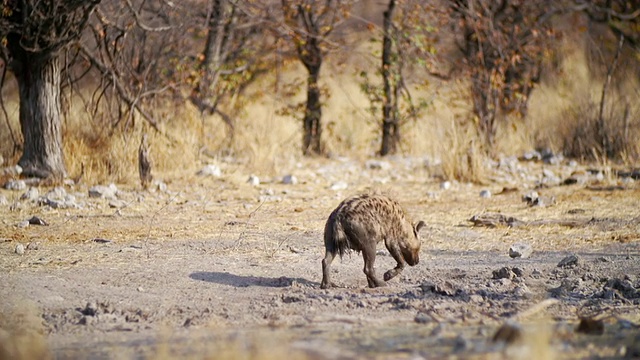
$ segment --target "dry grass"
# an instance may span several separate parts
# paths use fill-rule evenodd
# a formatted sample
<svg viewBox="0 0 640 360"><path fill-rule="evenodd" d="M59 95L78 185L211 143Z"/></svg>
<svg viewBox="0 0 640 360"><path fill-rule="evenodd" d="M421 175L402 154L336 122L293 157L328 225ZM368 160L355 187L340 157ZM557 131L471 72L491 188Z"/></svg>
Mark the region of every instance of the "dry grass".
<svg viewBox="0 0 640 360"><path fill-rule="evenodd" d="M38 315L40 311L35 303L24 301L19 302L14 302L14 307L7 313L0 312L0 359L10 359L14 360L33 359L52 359L44 332L42 320ZM10 299L3 299L5 308L11 303Z"/></svg>
<svg viewBox="0 0 640 360"><path fill-rule="evenodd" d="M181 107L168 103L162 125L164 135L151 130L142 119L137 119L133 127L127 130L109 128L87 120L88 116L79 106L70 110L64 126L64 149L68 173L72 177L78 176L84 167L84 182L89 183L137 183L137 150L142 133L149 133L154 177L166 180L192 174L204 163L231 161L244 167L247 172L265 176L281 175L293 169L300 160L301 127L298 119L282 115L282 108L293 106L304 100L304 86L299 86L293 97L286 87L288 83L304 84L305 72L295 61L288 69L279 69L279 73L266 76L251 87L245 100L234 99L228 110L237 115L234 136L218 116L203 116L186 102ZM637 162L640 152L640 144L634 140L640 136L640 125L637 120L640 108L623 104L637 104L638 86L636 79L616 85L605 110L608 121L605 129L613 150L608 153L602 149L594 121L603 81L592 75L590 60L584 52L568 41L560 47L566 50L559 70L533 92L528 116L524 119L512 119L498 129L495 154L515 155L535 147L546 147L558 152L565 151L570 155L591 160L612 156L629 164ZM420 121L406 123L402 130L401 154L441 160L444 178L483 183L485 179L484 169L488 159L468 114L470 105L465 85L452 81L448 83L433 83L429 88L414 92L414 98L434 99ZM328 60L323 70L321 83L330 95L324 99L323 117L324 139L329 154L354 158L364 158L374 156L380 145L378 122L367 110L369 105L365 95L360 91L356 73L364 68L373 75L377 63L366 44L352 51L356 59ZM0 153L8 164L16 163L19 154L13 154L13 145L6 123L0 124ZM11 129L19 135L15 94L8 97L6 103Z"/></svg>

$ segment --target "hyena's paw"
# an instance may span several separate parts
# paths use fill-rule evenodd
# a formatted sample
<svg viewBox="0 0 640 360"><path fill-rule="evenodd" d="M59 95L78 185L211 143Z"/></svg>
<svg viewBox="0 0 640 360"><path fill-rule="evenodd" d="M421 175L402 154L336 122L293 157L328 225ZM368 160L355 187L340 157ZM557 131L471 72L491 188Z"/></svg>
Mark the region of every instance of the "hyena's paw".
<svg viewBox="0 0 640 360"><path fill-rule="evenodd" d="M390 280L397 276L401 271L400 271L396 269L392 269L385 272L383 277L385 282Z"/></svg>

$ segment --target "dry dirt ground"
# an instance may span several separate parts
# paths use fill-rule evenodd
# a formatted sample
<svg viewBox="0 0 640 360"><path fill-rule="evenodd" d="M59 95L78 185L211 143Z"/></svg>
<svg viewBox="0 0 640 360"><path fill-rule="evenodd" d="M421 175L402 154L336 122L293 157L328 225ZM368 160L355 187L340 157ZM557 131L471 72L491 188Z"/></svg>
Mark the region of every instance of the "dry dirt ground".
<svg viewBox="0 0 640 360"><path fill-rule="evenodd" d="M441 184L437 169L421 159L396 158L386 161L310 160L293 167L294 184L283 184L280 177L254 186L240 167L222 163L222 177L189 176L166 180L166 190L142 191L138 187L121 185L115 199L88 197L89 184L67 185L64 192L74 196L75 207L61 209L21 197L27 190L0 190L6 201L0 208L0 358L175 358L250 359L293 358L327 359L507 358L608 358L640 356L640 187L637 180L587 171L585 167L516 161L493 164L486 185ZM382 191L398 199L415 220L425 220L421 261L382 288L368 290L361 256L355 253L333 263L333 279L340 287L320 290L324 221L343 197L364 191ZM526 243L534 249L530 258L511 258L507 251L513 243ZM395 264L382 245L375 263L380 274ZM511 216L519 220L491 227L468 221L475 215L499 222ZM521 199L536 188L542 203L533 207ZM494 341L497 330L506 323L514 331ZM48 225L23 223L35 215ZM573 174L576 184L561 184ZM491 197L480 197L481 190L490 190ZM40 198L52 189L39 188ZM20 244L26 247L23 254L15 253Z"/></svg>

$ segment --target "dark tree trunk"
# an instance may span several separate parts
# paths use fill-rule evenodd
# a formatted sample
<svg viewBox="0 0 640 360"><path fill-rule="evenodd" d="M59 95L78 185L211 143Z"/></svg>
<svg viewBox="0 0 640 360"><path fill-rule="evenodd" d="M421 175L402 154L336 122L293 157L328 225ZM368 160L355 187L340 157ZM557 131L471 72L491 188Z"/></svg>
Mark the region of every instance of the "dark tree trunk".
<svg viewBox="0 0 640 360"><path fill-rule="evenodd" d="M317 38L309 38L304 46L298 46L298 52L301 60L308 72L307 89L307 98L303 123L303 141L302 148L304 156L315 155L320 155L324 152L321 140L322 129L321 124L322 111L321 106L321 94L319 84L319 79L322 62L322 52L319 44Z"/></svg>
<svg viewBox="0 0 640 360"><path fill-rule="evenodd" d="M308 67L309 73L307 88L307 99L304 119L303 120L304 131L303 136L303 151L304 155L317 155L322 154L321 134L322 130L321 125L321 119L322 113L320 97L321 96L318 82L320 69L320 66Z"/></svg>
<svg viewBox="0 0 640 360"><path fill-rule="evenodd" d="M19 87L20 105L19 116L24 142L24 152L18 163L23 169L24 175L57 180L62 180L66 175L62 146L60 90L61 69L58 57L50 54L33 54L17 48L12 51L15 57L12 65Z"/></svg>
<svg viewBox="0 0 640 360"><path fill-rule="evenodd" d="M392 65L392 29L393 13L395 6L395 0L390 0L387 10L384 13L383 27L384 35L383 40L382 63L383 86L384 96L383 103L382 142L380 152L381 156L395 153L400 140L400 134L399 130L397 84L390 78L394 75L391 69Z"/></svg>

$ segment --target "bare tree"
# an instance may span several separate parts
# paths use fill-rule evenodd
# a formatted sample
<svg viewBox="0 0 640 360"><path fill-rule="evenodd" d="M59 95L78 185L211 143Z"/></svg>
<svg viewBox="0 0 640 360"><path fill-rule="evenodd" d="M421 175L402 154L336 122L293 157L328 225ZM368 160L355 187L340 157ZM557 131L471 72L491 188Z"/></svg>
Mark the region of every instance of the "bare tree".
<svg viewBox="0 0 640 360"><path fill-rule="evenodd" d="M396 0L390 0L388 6L383 15L383 32L381 73L383 81L382 114L382 140L379 154L383 156L396 153L401 141L401 127L404 121L417 118L421 110L428 105L426 101L415 102L409 89L410 82L407 72L415 69L416 65L427 72L433 74L430 70L433 60L433 35L435 29L430 26L434 10L430 5L418 0L399 1L396 11ZM401 108L404 103L406 109Z"/></svg>
<svg viewBox="0 0 640 360"><path fill-rule="evenodd" d="M382 84L375 80L371 80L366 70L361 72L361 91L367 96L370 103L369 110L376 119L380 118L381 142L379 154L383 156L396 153L401 145L401 127L409 121L417 121L430 102L428 98L414 98L411 92L427 83L427 74L442 79L447 77L434 71L436 61L434 44L438 34L434 19L437 9L431 5L419 0L390 0L383 15L381 63L377 73L382 80Z"/></svg>
<svg viewBox="0 0 640 360"><path fill-rule="evenodd" d="M249 1L209 0L204 18L206 37L206 41L195 65L198 75L193 81L190 100L201 112L211 114L219 114L230 130L232 139L235 127L232 116L222 111L218 105L225 96L241 91L254 79L256 75L264 71L263 50L269 47L264 36L265 24L265 9L260 7L258 3Z"/></svg>
<svg viewBox="0 0 640 360"><path fill-rule="evenodd" d="M321 91L319 83L320 73L323 60L331 44L329 36L334 30L348 15L351 4L351 0L328 0L324 1L304 0L282 0L282 6L286 28L283 32L293 43L296 49L298 57L308 72L307 85L307 97L303 121L303 138L302 149L304 155L316 155L324 153L321 139L322 127L321 122L322 114Z"/></svg>
<svg viewBox="0 0 640 360"><path fill-rule="evenodd" d="M473 111L477 118L478 128L487 146L491 148L495 139L497 120L500 113L515 113L522 116L526 115L528 99L533 87L540 79L542 59L551 32L550 23L551 18L557 11L548 0L525 1L517 0L452 0L447 2L450 8L458 46L464 58L462 65L470 81Z"/></svg>
<svg viewBox="0 0 640 360"><path fill-rule="evenodd" d="M16 77L18 83L20 102L19 118L24 142L24 150L19 162L25 175L55 180L59 180L66 176L66 171L62 148L62 131L60 93L61 89L61 62L58 54L80 37L90 17L100 0L55 0L49 1L17 0L1 2L0 7L2 15L0 19L1 56L4 63Z"/></svg>

